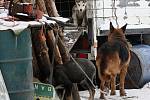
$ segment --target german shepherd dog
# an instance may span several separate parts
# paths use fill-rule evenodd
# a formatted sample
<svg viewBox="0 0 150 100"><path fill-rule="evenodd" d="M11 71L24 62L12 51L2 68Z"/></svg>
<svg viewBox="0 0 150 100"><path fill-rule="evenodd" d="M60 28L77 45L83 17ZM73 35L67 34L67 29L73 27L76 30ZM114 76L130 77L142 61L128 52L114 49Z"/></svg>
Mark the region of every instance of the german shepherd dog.
<svg viewBox="0 0 150 100"><path fill-rule="evenodd" d="M100 94L101 94L100 99L105 99L104 94L104 90L106 83L110 81L111 91L111 95L115 95L116 94L115 89L116 89L115 85L117 73L118 75L120 72L120 96L125 96L124 83L127 70L130 60L131 56L130 53L130 49L129 44L125 36L125 32L127 24L120 28L115 29L110 21L110 33L108 35L108 41L101 46L98 50L96 61L96 65L98 70L98 75L101 82L100 85L100 89L102 90Z"/></svg>

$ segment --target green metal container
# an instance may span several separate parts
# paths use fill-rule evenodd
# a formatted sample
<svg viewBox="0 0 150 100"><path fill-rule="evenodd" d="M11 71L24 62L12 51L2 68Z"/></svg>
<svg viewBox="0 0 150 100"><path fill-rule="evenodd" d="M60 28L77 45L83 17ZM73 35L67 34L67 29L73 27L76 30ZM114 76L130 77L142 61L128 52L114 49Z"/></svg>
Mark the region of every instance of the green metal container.
<svg viewBox="0 0 150 100"><path fill-rule="evenodd" d="M26 28L28 29L23 30L19 35L15 35L13 31L12 30L8 30L0 31L0 68L2 72L7 89L10 97L10 100L33 100L34 94L34 88L32 82L33 75L32 66L32 45L30 35L31 34L30 29Z"/></svg>

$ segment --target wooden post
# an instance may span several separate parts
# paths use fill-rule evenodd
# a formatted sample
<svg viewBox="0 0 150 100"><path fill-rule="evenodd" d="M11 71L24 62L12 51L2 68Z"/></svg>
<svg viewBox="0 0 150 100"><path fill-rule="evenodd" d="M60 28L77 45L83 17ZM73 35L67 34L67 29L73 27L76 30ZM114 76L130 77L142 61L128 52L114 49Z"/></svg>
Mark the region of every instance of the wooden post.
<svg viewBox="0 0 150 100"><path fill-rule="evenodd" d="M36 5L37 5L39 10L43 12L44 14L48 14L46 8L44 0L36 0Z"/></svg>
<svg viewBox="0 0 150 100"><path fill-rule="evenodd" d="M65 46L60 37L58 37L58 46L62 57L63 63L68 63L66 62L70 61L70 56L68 51Z"/></svg>
<svg viewBox="0 0 150 100"><path fill-rule="evenodd" d="M13 0L13 1L13 3L21 2L26 3L27 2L28 3L32 3L32 0ZM9 0L11 1L12 1L12 0Z"/></svg>
<svg viewBox="0 0 150 100"><path fill-rule="evenodd" d="M40 75L39 77L40 73L39 66L38 66L36 57L35 52L33 46L32 47L32 54L33 60L32 61L33 73L33 77L38 78L39 79Z"/></svg>
<svg viewBox="0 0 150 100"><path fill-rule="evenodd" d="M37 59L37 61L39 68L41 77L40 81L46 83L49 81L50 84L52 84L52 78L53 74L52 76L53 70L53 65L51 64L48 52L48 48L46 44L46 40L45 36L43 32L43 29L40 30L36 29L32 29L32 35L31 33L32 39L32 41L33 47L35 51L35 55Z"/></svg>
<svg viewBox="0 0 150 100"><path fill-rule="evenodd" d="M53 32L53 30L48 30L48 33L46 34L47 44L49 48L51 51L52 52L54 52L55 56L54 55L55 60L57 63L58 64L63 64L62 58L57 44L55 43L57 42Z"/></svg>
<svg viewBox="0 0 150 100"><path fill-rule="evenodd" d="M62 59L63 63L65 63L69 61L70 61L70 55L67 49L64 44L63 39L63 31L62 33L61 28L57 29L55 27L53 31L54 31L55 38L56 37L58 33L58 43L57 44L59 48Z"/></svg>
<svg viewBox="0 0 150 100"><path fill-rule="evenodd" d="M56 8L55 2L52 0L44 0L47 11L49 16L52 17L58 17L59 16L58 12Z"/></svg>

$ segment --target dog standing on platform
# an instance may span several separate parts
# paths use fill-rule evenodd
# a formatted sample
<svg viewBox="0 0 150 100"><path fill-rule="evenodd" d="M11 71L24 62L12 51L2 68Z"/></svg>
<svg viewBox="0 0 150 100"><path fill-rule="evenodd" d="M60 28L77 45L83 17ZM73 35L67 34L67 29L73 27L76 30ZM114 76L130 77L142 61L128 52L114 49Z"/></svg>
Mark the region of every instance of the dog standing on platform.
<svg viewBox="0 0 150 100"><path fill-rule="evenodd" d="M87 19L86 12L87 10L86 9L87 1L85 0L75 0L75 4L76 3L73 8L72 11L72 16L74 25L79 26L86 26L87 24Z"/></svg>

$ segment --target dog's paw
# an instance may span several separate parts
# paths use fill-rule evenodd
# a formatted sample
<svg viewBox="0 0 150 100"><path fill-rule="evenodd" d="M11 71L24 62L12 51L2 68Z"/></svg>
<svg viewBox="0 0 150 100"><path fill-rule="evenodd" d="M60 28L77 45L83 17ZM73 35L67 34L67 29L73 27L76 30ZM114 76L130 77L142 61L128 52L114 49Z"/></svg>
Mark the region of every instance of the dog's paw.
<svg viewBox="0 0 150 100"><path fill-rule="evenodd" d="M116 92L114 90L113 92L111 91L110 95L116 95Z"/></svg>
<svg viewBox="0 0 150 100"><path fill-rule="evenodd" d="M120 96L126 96L126 93L124 92L120 92Z"/></svg>

